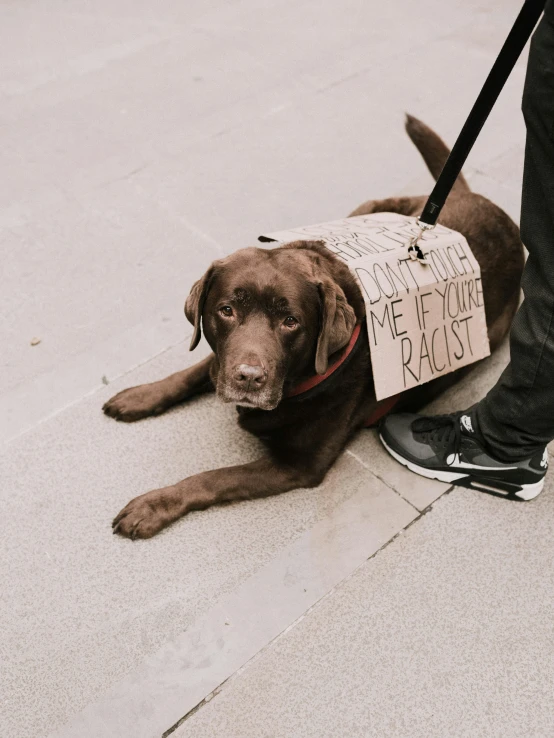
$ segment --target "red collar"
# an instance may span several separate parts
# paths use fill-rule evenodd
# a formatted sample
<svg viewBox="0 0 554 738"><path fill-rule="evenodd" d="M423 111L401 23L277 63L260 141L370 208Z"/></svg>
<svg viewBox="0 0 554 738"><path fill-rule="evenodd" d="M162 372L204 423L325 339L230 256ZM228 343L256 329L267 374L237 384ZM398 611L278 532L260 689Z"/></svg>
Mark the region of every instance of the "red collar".
<svg viewBox="0 0 554 738"><path fill-rule="evenodd" d="M325 381L330 376L342 365L353 350L361 331L361 325L359 322L355 327L349 342L344 348L336 360L330 365L325 373L321 375L315 375L301 382L290 390L287 394L287 398L293 397L304 393Z"/></svg>
<svg viewBox="0 0 554 738"><path fill-rule="evenodd" d="M287 394L287 398L295 397L307 392L320 384L330 377L346 360L352 352L360 335L361 329L361 324L357 323L349 341L340 354L323 375L315 375L301 382L291 389ZM378 402L372 413L363 425L366 427L374 426L387 414L394 408L402 395L394 395Z"/></svg>

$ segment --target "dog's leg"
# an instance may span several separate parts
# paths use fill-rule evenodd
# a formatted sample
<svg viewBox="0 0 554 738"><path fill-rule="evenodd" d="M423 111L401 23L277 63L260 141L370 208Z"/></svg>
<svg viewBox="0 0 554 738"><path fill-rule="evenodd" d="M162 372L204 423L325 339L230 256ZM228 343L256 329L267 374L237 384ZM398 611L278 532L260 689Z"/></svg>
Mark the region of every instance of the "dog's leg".
<svg viewBox="0 0 554 738"><path fill-rule="evenodd" d="M149 538L179 518L194 510L201 510L218 503L276 495L296 488L316 486L324 476L305 470L277 465L270 459L265 457L249 464L219 469L198 474L171 486L151 491L130 501L113 521L114 531L131 538Z"/></svg>
<svg viewBox="0 0 554 738"><path fill-rule="evenodd" d="M211 391L214 389L209 373L214 354L210 355L194 366L171 375L162 380L153 383L141 385L124 390L116 395L106 402L103 408L105 414L118 420L126 422L132 422L147 417L161 414L171 407L193 395Z"/></svg>
<svg viewBox="0 0 554 738"><path fill-rule="evenodd" d="M314 487L321 483L327 471L339 454L348 437L347 433L339 431L323 440L320 434L310 428L311 442L304 441L304 448L295 443L288 447L289 451L282 449L279 460L268 456L248 464L218 469L197 474L171 486L151 491L130 501L116 517L113 522L113 531L131 538L149 538L179 518L194 510L200 510L219 503L271 496L302 487Z"/></svg>

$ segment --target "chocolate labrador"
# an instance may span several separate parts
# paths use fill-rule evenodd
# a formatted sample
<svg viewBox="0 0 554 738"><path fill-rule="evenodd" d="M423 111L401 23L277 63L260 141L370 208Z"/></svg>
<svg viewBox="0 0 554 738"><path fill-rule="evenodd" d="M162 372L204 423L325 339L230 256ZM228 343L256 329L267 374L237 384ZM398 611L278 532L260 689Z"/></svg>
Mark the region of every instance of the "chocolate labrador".
<svg viewBox="0 0 554 738"><path fill-rule="evenodd" d="M362 294L349 268L319 242L299 241L272 249L246 248L213 263L203 277L195 283L185 303L185 314L194 327L190 350L198 346L202 328L213 353L197 364L157 382L123 390L102 407L106 415L126 423L159 414L193 395L214 390L223 401L237 404L239 426L259 437L268 449L263 457L251 463L204 472L163 488L147 492L131 500L113 520L113 531L131 538L149 538L188 512L224 502L273 495L301 487L318 486L351 437L379 413L373 387ZM525 259L518 228L506 213L482 196L471 192L460 174L438 222L464 234L480 265L491 351L497 347L508 330L518 304L520 279ZM406 129L434 176L438 176L449 151L440 138L421 122L408 115ZM395 408L411 411L426 403L458 379L467 367L402 393ZM426 196L369 201L357 208L350 216L386 211L415 216L421 214Z"/></svg>

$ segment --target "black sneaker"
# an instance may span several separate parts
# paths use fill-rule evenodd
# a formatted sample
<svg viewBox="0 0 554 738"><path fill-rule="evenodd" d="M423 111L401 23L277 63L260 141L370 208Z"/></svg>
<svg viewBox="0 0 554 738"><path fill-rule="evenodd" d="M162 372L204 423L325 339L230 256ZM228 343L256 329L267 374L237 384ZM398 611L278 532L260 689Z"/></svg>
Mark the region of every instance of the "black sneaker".
<svg viewBox="0 0 554 738"><path fill-rule="evenodd" d="M546 447L532 457L521 461L506 463L497 460L491 456L475 433L475 423L470 411L441 416L428 417L411 414L392 414L383 421L380 430L380 438L384 446L393 457L412 471L423 476L513 499L531 500L542 491L548 464L548 453Z"/></svg>

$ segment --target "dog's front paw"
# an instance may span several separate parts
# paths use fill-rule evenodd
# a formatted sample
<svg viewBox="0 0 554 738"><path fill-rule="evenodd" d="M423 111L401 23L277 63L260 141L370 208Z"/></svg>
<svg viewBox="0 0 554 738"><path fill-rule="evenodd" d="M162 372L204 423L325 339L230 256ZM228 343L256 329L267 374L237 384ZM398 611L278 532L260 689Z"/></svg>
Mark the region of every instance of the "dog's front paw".
<svg viewBox="0 0 554 738"><path fill-rule="evenodd" d="M173 506L171 502L171 493L173 488L169 487L151 491L133 499L126 505L114 519L112 523L113 533L117 533L134 540L138 538L150 538L172 522L179 516L173 513Z"/></svg>
<svg viewBox="0 0 554 738"><path fill-rule="evenodd" d="M127 389L117 394L105 403L102 409L105 414L117 420L125 422L132 422L147 417L161 414L167 409L167 405L165 401L165 397L162 391L154 385L145 384Z"/></svg>

